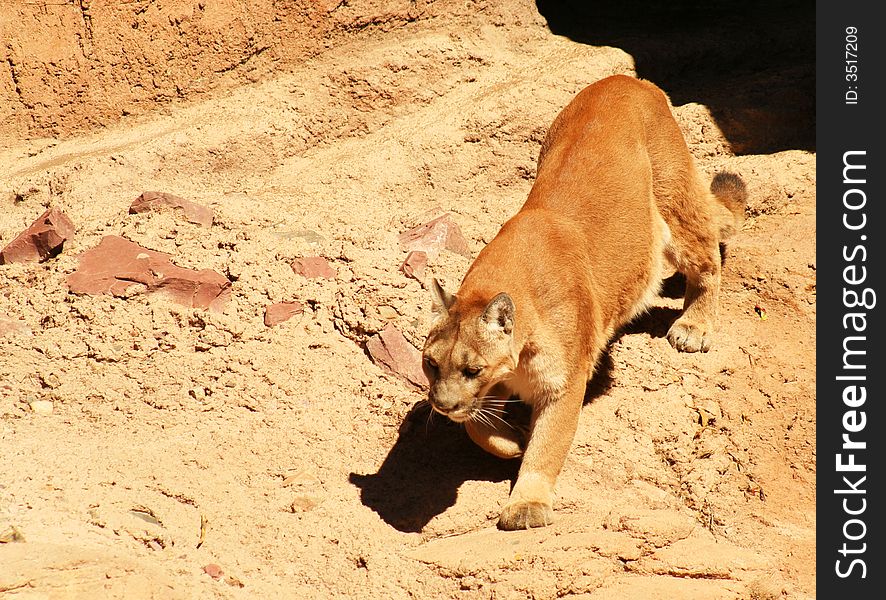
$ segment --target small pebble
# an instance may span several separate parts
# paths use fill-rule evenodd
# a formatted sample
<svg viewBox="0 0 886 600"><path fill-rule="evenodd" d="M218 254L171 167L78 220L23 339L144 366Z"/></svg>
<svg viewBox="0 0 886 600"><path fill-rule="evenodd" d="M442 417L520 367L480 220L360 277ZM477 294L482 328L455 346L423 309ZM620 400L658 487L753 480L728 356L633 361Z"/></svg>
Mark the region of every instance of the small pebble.
<svg viewBox="0 0 886 600"><path fill-rule="evenodd" d="M298 513L311 511L319 505L321 501L320 499L314 496L306 495L296 496L290 505L289 510L293 513Z"/></svg>
<svg viewBox="0 0 886 600"><path fill-rule="evenodd" d="M46 400L35 400L30 403L30 407L32 411L36 414L43 415L48 415L52 414L53 410L53 402Z"/></svg>
<svg viewBox="0 0 886 600"><path fill-rule="evenodd" d="M220 579L224 574L223 570L219 565L215 564L209 564L203 567L204 572L211 577L216 580Z"/></svg>

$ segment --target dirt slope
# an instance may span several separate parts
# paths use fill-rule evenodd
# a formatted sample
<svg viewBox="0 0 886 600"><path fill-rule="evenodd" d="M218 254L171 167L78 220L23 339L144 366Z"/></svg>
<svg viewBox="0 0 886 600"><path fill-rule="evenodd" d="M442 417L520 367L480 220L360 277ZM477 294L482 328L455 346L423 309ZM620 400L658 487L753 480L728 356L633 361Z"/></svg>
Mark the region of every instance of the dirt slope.
<svg viewBox="0 0 886 600"><path fill-rule="evenodd" d="M18 88L31 104L6 110L0 156L0 248L50 206L63 208L78 229L59 256L41 264L0 265L0 359L0 539L14 527L25 540L0 543L0 598L487 598L814 598L814 484L815 154L802 148L739 156L707 105L684 100L674 112L704 172L728 169L742 174L751 193L748 219L727 250L717 346L707 355L677 355L663 336L683 300L669 297L615 340L583 410L578 433L558 484L554 526L541 530L503 534L494 527L518 465L483 455L460 430L418 405L424 394L371 362L364 343L390 322L420 348L430 320L430 293L397 269L405 256L396 235L439 214L451 213L475 255L522 202L531 187L539 144L553 117L582 86L613 73L636 74L634 57L618 47L584 44L551 33L535 6L513 0L500 3L401 3L397 19L367 3L334 3L310 26L253 11L248 20L272 60L250 80L222 74L172 101L160 91L138 97L107 84L108 104L63 100L51 84ZM179 267L215 269L232 280L232 299L222 313L182 307L156 296L85 296L68 293L64 283L83 253L109 234L167 253ZM214 208L215 224L205 229L171 213L128 215L130 202L145 190L165 191ZM429 273L455 287L471 260L446 251L430 261ZM196 19L207 35L190 37L193 68L212 67L217 29ZM288 264L302 256L324 256L338 273L334 279L305 279ZM72 49L99 79L123 67L100 57L120 46L93 38L93 59ZM292 300L302 302L305 313L272 328L262 323L266 304ZM163 32L187 3L136 2ZM245 19L232 2L206 2L186 9L210 11L222 24ZM28 17L43 23L64 23L46 7ZM160 69L163 58L144 51L145 70ZM51 415L34 413L34 400L51 401ZM6 26L27 9L3 7ZM83 73L65 62L56 66L71 79ZM202 570L213 563L225 573L216 580ZM111 5L81 1L97 12ZM286 46L301 31L302 47Z"/></svg>

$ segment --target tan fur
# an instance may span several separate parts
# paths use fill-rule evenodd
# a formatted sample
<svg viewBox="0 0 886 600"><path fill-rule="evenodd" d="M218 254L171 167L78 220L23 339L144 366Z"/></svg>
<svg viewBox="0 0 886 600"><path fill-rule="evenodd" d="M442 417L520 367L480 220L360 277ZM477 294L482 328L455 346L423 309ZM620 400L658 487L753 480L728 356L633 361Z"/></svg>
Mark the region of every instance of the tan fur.
<svg viewBox="0 0 886 600"><path fill-rule="evenodd" d="M479 254L454 296L434 283L438 316L424 346L424 368L431 384L430 400L434 409L465 425L470 436L481 447L501 458L523 456L518 478L498 523L505 530L547 525L552 521L552 491L574 436L587 383L600 356L616 330L647 308L658 292L662 278L675 268L687 276L684 312L671 327L667 338L676 349L689 352L707 351L717 316L717 298L720 282L720 242L739 226L745 200L743 183L736 175L718 174L710 191L700 178L663 92L651 83L624 76L612 76L586 87L560 114L551 127L540 151L536 181L523 207ZM503 421L503 407L512 394L533 407L528 436Z"/></svg>

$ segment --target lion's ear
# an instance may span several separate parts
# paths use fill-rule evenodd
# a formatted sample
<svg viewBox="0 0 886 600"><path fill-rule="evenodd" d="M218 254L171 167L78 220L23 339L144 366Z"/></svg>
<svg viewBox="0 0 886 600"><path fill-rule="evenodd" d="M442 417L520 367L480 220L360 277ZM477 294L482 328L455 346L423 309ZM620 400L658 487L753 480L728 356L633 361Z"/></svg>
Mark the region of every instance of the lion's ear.
<svg viewBox="0 0 886 600"><path fill-rule="evenodd" d="M455 301L456 296L445 291L436 278L433 278L431 288L434 297L433 304L433 310L438 313L447 314L449 309Z"/></svg>
<svg viewBox="0 0 886 600"><path fill-rule="evenodd" d="M492 331L500 331L509 336L513 330L515 319L515 306L511 297L507 293L503 292L497 295L490 301L481 317L481 321Z"/></svg>

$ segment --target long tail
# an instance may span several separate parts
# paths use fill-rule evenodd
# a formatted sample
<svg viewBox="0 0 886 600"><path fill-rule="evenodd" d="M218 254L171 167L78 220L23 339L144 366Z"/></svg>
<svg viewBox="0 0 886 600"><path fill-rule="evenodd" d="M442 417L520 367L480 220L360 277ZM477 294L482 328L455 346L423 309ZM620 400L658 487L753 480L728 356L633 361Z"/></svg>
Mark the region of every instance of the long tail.
<svg viewBox="0 0 886 600"><path fill-rule="evenodd" d="M735 233L741 226L744 220L747 201L746 185L737 174L729 172L719 172L712 178L710 189L724 210L717 210L717 218L720 231L720 241L725 240Z"/></svg>

